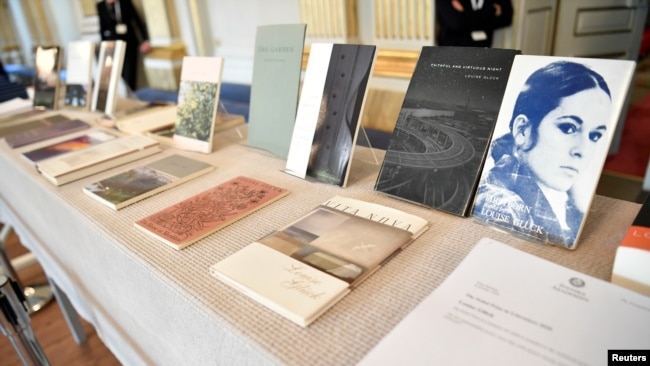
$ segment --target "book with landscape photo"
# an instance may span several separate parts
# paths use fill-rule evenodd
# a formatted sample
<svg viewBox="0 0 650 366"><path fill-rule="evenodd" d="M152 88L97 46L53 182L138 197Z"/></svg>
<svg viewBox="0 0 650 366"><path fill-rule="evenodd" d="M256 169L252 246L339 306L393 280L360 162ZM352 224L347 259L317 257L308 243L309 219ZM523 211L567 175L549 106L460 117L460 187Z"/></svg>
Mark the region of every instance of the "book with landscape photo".
<svg viewBox="0 0 650 366"><path fill-rule="evenodd" d="M155 140L145 136L132 135L120 137L97 145L41 161L35 165L37 170L49 181L58 186L89 176L96 173L128 163L161 151L159 143Z"/></svg>
<svg viewBox="0 0 650 366"><path fill-rule="evenodd" d="M173 132L173 142L174 146L185 150L211 153L220 94L221 81L224 59L220 57L209 57L187 56L183 58L176 114L176 119Z"/></svg>
<svg viewBox="0 0 650 366"><path fill-rule="evenodd" d="M636 63L628 60L578 58L547 56L517 55L513 64L471 213L476 221L503 229L534 242L554 244L574 250L578 243L621 112L626 99Z"/></svg>
<svg viewBox="0 0 650 366"><path fill-rule="evenodd" d="M249 177L239 176L139 220L135 222L135 226L147 234L165 243L175 249L180 250L232 223L272 203L288 194L288 190Z"/></svg>
<svg viewBox="0 0 650 366"><path fill-rule="evenodd" d="M126 171L98 181L83 187L83 192L94 199L111 208L116 210L183 183L214 170L214 166L204 162L180 155L174 154L150 163L133 168Z"/></svg>
<svg viewBox="0 0 650 366"><path fill-rule="evenodd" d="M102 41L100 45L99 59L94 78L94 84L92 92L91 111L99 111L110 117L114 117L116 112L118 84L120 82L125 54L126 46L126 42L118 39L113 41Z"/></svg>
<svg viewBox="0 0 650 366"><path fill-rule="evenodd" d="M92 41L82 40L77 41L68 42L66 69L66 80L64 100L64 106L67 108L86 110L90 108L91 103L92 71L95 55L95 45Z"/></svg>
<svg viewBox="0 0 650 366"><path fill-rule="evenodd" d="M409 85L375 185L377 191L460 216L468 215L476 188L490 138L493 131L513 61L518 51L492 48L446 47L422 47L419 59Z"/></svg>
<svg viewBox="0 0 650 366"><path fill-rule="evenodd" d="M64 115L58 114L47 116L5 128L0 131L0 136L4 136L7 144L13 148L17 148L65 135L90 128L89 124L78 119L72 119Z"/></svg>
<svg viewBox="0 0 650 366"><path fill-rule="evenodd" d="M395 255L428 229L428 222L421 218L386 206L354 199L336 196L325 202L294 222L247 246L210 267L211 274L244 294L299 325L307 326Z"/></svg>
<svg viewBox="0 0 650 366"><path fill-rule="evenodd" d="M287 157L296 116L299 92L306 24L282 24L258 26L256 34L251 90L248 135L248 142L250 146L266 150L283 158Z"/></svg>
<svg viewBox="0 0 650 366"><path fill-rule="evenodd" d="M57 46L37 46L35 53L35 76L34 89L33 106L38 108L53 109L57 108L58 99L60 87L60 75L62 51L61 47Z"/></svg>
<svg viewBox="0 0 650 366"><path fill-rule="evenodd" d="M374 64L376 47L369 45L315 43L311 46L286 165L286 172L304 179L308 176L325 183L342 186L346 185L358 133L368 85Z"/></svg>
<svg viewBox="0 0 650 366"><path fill-rule="evenodd" d="M69 138L59 142L53 143L23 152L22 155L32 162L36 163L36 162L75 151L81 150L119 137L115 134L101 129L95 129L73 137Z"/></svg>

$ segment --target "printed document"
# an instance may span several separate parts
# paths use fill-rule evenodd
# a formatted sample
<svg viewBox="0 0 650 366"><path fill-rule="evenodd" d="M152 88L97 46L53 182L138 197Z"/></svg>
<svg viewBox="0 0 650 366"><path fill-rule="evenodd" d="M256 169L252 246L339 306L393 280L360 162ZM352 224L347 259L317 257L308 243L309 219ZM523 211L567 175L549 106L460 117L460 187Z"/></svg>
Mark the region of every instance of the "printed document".
<svg viewBox="0 0 650 366"><path fill-rule="evenodd" d="M483 238L447 279L407 316L361 361L362 365L608 365L608 350L650 350L650 298L615 285L558 265L491 239Z"/></svg>

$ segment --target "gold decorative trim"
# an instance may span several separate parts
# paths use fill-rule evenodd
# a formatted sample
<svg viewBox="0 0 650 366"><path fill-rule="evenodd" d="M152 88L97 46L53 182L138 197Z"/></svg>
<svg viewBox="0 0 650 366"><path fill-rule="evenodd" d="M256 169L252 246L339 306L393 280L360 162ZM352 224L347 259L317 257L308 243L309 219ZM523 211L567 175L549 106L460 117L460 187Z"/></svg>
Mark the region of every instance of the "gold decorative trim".
<svg viewBox="0 0 650 366"><path fill-rule="evenodd" d="M155 59L159 59L172 60L179 59L187 55L184 44L182 43L176 43L169 46L163 47L155 47L144 57Z"/></svg>
<svg viewBox="0 0 650 366"><path fill-rule="evenodd" d="M380 50L377 51L377 56L374 67L373 75L377 76L401 78L410 79L415 68L420 52L418 51L396 50ZM307 47L303 51L302 68L306 69L308 59L311 50Z"/></svg>
<svg viewBox="0 0 650 366"><path fill-rule="evenodd" d="M189 3L194 33L196 40L198 51L199 56L206 56L206 50L204 45L204 41L202 33L203 26L202 28L199 6L196 0L190 0Z"/></svg>
<svg viewBox="0 0 650 366"><path fill-rule="evenodd" d="M83 13L83 17L88 17L97 16L97 12L96 5L97 1L95 0L81 0L81 6Z"/></svg>

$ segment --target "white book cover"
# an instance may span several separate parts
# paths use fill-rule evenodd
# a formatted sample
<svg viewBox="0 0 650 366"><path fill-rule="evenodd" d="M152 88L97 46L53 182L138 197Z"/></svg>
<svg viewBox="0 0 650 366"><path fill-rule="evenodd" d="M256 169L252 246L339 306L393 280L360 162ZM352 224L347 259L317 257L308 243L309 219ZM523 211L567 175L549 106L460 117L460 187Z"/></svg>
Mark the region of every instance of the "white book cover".
<svg viewBox="0 0 650 366"><path fill-rule="evenodd" d="M345 44L315 43L311 45L309 58L305 74L285 169L287 173L302 178L309 176L319 181L344 187L346 184L358 133L367 90L367 85L373 69L375 57L375 46Z"/></svg>
<svg viewBox="0 0 650 366"><path fill-rule="evenodd" d="M481 176L472 211L473 217L478 221L504 229L533 241L558 245L570 249L575 249L594 195L597 185L635 69L635 62L625 60L577 58L546 56L516 55L512 67Z"/></svg>
<svg viewBox="0 0 650 366"><path fill-rule="evenodd" d="M92 92L92 71L95 55L95 46L93 42L81 40L79 41L73 41L68 43L66 63L66 81L64 101L64 105L68 108L72 108L86 110L90 108Z"/></svg>
<svg viewBox="0 0 650 366"><path fill-rule="evenodd" d="M428 365L435 364L448 366L485 365L608 365L608 358L630 356L632 350L650 350L650 298L637 293L545 260L489 238L483 238L450 275L368 353L358 365Z"/></svg>
<svg viewBox="0 0 650 366"><path fill-rule="evenodd" d="M121 77L126 47L126 42L119 40L114 41L103 41L100 45L99 59L94 80L94 84L91 111L99 111L111 117L115 116L116 111L118 84Z"/></svg>
<svg viewBox="0 0 650 366"><path fill-rule="evenodd" d="M174 127L173 146L186 150L195 151L206 153L211 153L218 107L222 73L224 60L220 57L209 57L187 56L183 58L176 114L176 121Z"/></svg>
<svg viewBox="0 0 650 366"><path fill-rule="evenodd" d="M428 222L421 218L382 205L336 196L287 226L247 246L212 266L209 273L302 327L307 326L359 284L428 228Z"/></svg>

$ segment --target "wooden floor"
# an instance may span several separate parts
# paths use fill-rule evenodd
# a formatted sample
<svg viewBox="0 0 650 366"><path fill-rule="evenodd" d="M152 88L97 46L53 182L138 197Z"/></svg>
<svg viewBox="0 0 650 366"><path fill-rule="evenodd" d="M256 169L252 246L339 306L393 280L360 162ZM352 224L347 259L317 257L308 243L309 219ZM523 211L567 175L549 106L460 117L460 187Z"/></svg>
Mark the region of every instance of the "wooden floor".
<svg viewBox="0 0 650 366"><path fill-rule="evenodd" d="M90 324L82 320L83 326L88 338L81 346L76 344L66 324L61 311L56 301L52 301L42 309L35 313L31 314L31 326L39 343L51 365L100 365L107 366L120 364L110 351L106 348ZM24 286L46 283L47 280L42 270L38 264L34 264L23 269L18 272L19 279ZM5 366L22 365L20 360L8 338L0 334L0 365ZM16 235L12 233L5 244L6 249L10 258L16 258L28 251L20 243Z"/></svg>

